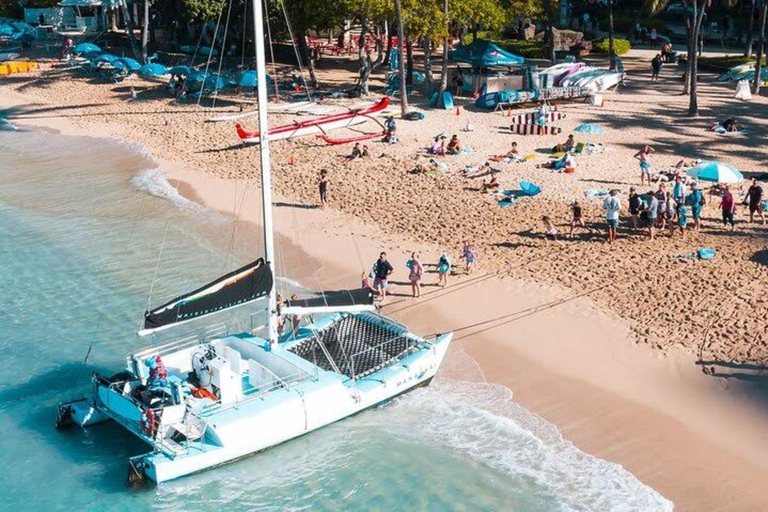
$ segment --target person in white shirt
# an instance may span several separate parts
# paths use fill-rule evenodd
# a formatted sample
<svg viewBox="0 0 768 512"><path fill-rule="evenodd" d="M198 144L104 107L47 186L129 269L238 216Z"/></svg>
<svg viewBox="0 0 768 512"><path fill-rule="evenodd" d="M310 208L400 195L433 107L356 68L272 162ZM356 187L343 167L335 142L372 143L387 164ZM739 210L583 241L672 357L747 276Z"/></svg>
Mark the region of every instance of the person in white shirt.
<svg viewBox="0 0 768 512"><path fill-rule="evenodd" d="M619 220L619 212L621 208L621 202L616 189L610 190L610 192L608 197L603 201L603 208L606 212L606 216L608 227L608 243L611 244L615 241Z"/></svg>

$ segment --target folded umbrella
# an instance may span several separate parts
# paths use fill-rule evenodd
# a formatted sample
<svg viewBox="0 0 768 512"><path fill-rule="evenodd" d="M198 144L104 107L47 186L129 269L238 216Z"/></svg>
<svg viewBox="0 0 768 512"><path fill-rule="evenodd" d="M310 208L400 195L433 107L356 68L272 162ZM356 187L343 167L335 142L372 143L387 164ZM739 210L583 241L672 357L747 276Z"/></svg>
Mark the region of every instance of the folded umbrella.
<svg viewBox="0 0 768 512"><path fill-rule="evenodd" d="M167 67L161 64L157 63L151 63L143 65L139 68L138 73L143 76L152 77L160 76L169 74Z"/></svg>
<svg viewBox="0 0 768 512"><path fill-rule="evenodd" d="M100 52L101 48L95 44L89 43L81 43L73 47L73 53L78 54L82 54L94 52Z"/></svg>

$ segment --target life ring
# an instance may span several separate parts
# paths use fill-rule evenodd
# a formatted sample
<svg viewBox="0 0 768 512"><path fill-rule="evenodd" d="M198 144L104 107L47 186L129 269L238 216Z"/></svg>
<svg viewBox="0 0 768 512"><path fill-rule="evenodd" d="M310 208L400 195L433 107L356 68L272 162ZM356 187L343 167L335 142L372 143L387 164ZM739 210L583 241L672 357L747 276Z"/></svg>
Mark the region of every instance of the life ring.
<svg viewBox="0 0 768 512"><path fill-rule="evenodd" d="M154 411L150 408L147 408L142 416L142 429L147 436L153 437L157 427L156 418Z"/></svg>

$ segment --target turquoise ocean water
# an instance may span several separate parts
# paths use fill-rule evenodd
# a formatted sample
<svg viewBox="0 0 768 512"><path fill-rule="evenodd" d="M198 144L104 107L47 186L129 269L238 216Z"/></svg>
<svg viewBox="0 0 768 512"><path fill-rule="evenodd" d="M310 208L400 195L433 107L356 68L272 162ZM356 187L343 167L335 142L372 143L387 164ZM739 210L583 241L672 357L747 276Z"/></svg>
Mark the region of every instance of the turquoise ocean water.
<svg viewBox="0 0 768 512"><path fill-rule="evenodd" d="M452 366L451 375L467 375L466 380L436 379L432 386L240 462L149 489L135 490L126 487L127 457L146 452L147 447L112 424L60 432L53 428L57 402L84 395L92 371L112 372L124 364L124 355L141 344L135 334L151 292L153 305L211 279L243 261L231 255L232 222L182 199L155 169L155 164L137 148L111 141L30 131L0 131L0 454L0 510L127 510L412 511L640 511L671 510L672 504L621 467L583 453L561 437L555 428L515 404L510 390L485 383L471 359L453 348L444 364ZM225 320L247 326L251 318L240 312Z"/></svg>

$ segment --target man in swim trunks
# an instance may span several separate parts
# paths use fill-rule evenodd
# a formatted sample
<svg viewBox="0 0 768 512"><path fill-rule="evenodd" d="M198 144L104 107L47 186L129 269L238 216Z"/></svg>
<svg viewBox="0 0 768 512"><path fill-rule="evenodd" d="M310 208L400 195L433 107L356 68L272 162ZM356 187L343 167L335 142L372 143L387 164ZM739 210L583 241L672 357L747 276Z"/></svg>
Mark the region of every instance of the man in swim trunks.
<svg viewBox="0 0 768 512"><path fill-rule="evenodd" d="M697 184L695 181L691 183L691 190L690 199L691 213L694 223L694 230L699 231L701 227L701 223L700 219L701 215L701 211L704 201L703 193L697 188ZM683 233L685 238L684 231Z"/></svg>
<svg viewBox="0 0 768 512"><path fill-rule="evenodd" d="M758 184L757 179L753 177L751 186L750 187L745 198L745 202L748 203L750 215L750 223L754 222L754 214L756 213L760 216L763 226L765 223L765 218L762 209L762 201L763 191L762 187Z"/></svg>
<svg viewBox="0 0 768 512"><path fill-rule="evenodd" d="M388 285L388 277L394 270L391 264L388 262L386 252L381 252L379 258L374 265L373 269L374 277L374 287L380 295L382 305L384 303L386 296L386 289Z"/></svg>
<svg viewBox="0 0 768 512"><path fill-rule="evenodd" d="M641 187L644 183L644 180L647 178L649 186L651 183L650 178L650 174L651 166L649 158L651 154L656 152L650 145L645 145L644 148L634 155L634 158L638 159L640 163L641 179Z"/></svg>

